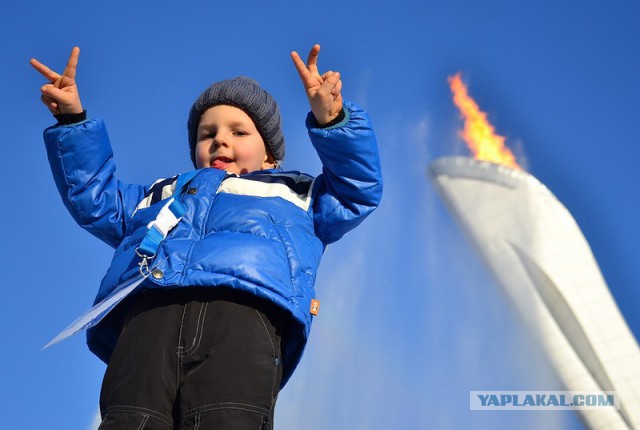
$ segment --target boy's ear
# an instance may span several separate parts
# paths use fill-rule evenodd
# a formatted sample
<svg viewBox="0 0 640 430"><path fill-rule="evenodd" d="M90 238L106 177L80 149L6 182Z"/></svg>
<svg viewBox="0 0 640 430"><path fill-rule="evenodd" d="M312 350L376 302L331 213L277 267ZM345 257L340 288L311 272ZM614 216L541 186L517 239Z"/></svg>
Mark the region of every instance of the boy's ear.
<svg viewBox="0 0 640 430"><path fill-rule="evenodd" d="M275 168L276 166L275 162L275 158L267 149L265 156L262 167L264 169L271 168Z"/></svg>
<svg viewBox="0 0 640 430"><path fill-rule="evenodd" d="M264 162L267 163L275 165L275 157L271 154L269 150L267 150L266 153Z"/></svg>

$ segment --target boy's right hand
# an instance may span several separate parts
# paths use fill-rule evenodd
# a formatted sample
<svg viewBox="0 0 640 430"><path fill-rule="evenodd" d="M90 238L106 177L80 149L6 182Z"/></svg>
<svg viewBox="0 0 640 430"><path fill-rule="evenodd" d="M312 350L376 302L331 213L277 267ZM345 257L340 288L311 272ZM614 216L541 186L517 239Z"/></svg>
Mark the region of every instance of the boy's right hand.
<svg viewBox="0 0 640 430"><path fill-rule="evenodd" d="M42 94L41 99L53 115L66 114L77 114L83 112L78 90L75 80L77 66L80 49L77 47L73 47L63 74L61 75L53 71L46 66L35 59L31 59L30 64L47 79L51 82L41 87Z"/></svg>

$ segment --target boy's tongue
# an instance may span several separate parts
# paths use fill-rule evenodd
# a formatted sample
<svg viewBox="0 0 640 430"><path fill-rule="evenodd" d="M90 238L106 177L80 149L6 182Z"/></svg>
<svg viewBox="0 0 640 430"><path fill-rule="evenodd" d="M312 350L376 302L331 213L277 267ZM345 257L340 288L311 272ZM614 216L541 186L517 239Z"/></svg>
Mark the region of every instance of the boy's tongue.
<svg viewBox="0 0 640 430"><path fill-rule="evenodd" d="M213 162L211 166L212 167L217 169L224 170L231 164L231 160L230 160L226 158L216 158Z"/></svg>

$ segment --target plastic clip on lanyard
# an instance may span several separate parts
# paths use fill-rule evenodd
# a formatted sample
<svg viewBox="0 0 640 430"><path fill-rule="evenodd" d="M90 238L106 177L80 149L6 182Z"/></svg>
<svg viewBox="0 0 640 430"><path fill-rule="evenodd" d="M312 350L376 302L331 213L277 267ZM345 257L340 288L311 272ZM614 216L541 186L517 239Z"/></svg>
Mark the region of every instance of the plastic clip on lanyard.
<svg viewBox="0 0 640 430"><path fill-rule="evenodd" d="M140 272L145 278L150 275L149 262L155 257L160 246L169 233L179 222L186 211L185 207L181 203L177 198L181 195L184 186L195 177L199 170L195 170L178 176L174 190L171 197L159 212L155 220L154 220L147 225L148 230L140 245L136 249L136 254L143 260L137 264L140 266Z"/></svg>
<svg viewBox="0 0 640 430"><path fill-rule="evenodd" d="M143 259L139 264L141 275L124 282L116 287L110 294L79 317L59 334L42 349L44 349L83 330L87 329L96 325L119 303L132 292L150 275L149 262L154 258L161 243L167 236L170 230L178 224L185 212L185 208L178 200L182 192L182 188L195 177L199 170L195 170L178 176L172 196L159 212L155 220L148 224L148 231L135 253Z"/></svg>
<svg viewBox="0 0 640 430"><path fill-rule="evenodd" d="M140 245L136 248L135 253L143 260L138 263L142 276L146 277L150 275L149 263L155 256L160 245L167 236L169 232L178 224L185 212L185 208L175 197L171 197L158 214L155 220L154 220L147 225L148 230Z"/></svg>

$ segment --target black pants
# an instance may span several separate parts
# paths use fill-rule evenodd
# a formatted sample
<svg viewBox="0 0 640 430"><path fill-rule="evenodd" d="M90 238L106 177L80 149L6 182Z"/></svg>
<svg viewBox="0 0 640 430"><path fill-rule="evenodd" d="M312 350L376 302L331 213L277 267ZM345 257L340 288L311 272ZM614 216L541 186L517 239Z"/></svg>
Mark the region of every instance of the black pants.
<svg viewBox="0 0 640 430"><path fill-rule="evenodd" d="M278 312L255 299L212 289L201 288L169 291L147 291L131 299L129 316L125 320L123 330L107 368L100 397L102 420L99 430L124 429L138 430L173 429L230 430L253 430L272 429L274 409L282 374L281 343L281 319Z"/></svg>

